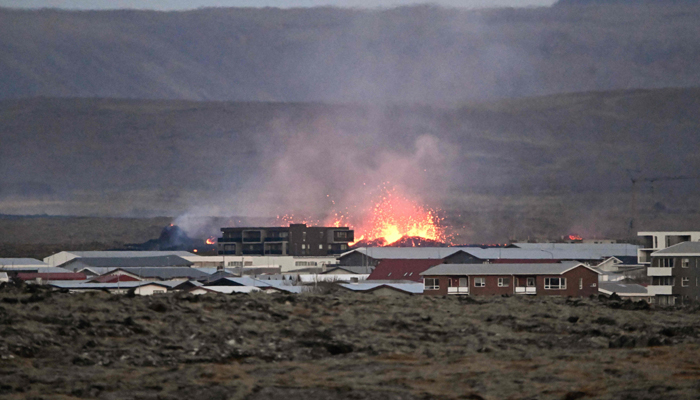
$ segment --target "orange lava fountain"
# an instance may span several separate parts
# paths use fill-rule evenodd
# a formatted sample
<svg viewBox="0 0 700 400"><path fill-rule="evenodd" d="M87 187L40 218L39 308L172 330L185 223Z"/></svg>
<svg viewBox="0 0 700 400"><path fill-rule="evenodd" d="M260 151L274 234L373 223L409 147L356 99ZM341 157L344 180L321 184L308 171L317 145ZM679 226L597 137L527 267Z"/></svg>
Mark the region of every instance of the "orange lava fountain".
<svg viewBox="0 0 700 400"><path fill-rule="evenodd" d="M352 245L362 240L382 242L386 245L394 243L404 237L417 237L437 241L447 241L444 229L440 227L441 220L437 215L435 210L425 208L417 203L397 194L396 189L383 191L380 199L373 206L367 220L357 225L356 232L356 240Z"/></svg>
<svg viewBox="0 0 700 400"><path fill-rule="evenodd" d="M211 245L215 244L216 243L216 239L215 237L211 237L207 239L206 240L206 244Z"/></svg>

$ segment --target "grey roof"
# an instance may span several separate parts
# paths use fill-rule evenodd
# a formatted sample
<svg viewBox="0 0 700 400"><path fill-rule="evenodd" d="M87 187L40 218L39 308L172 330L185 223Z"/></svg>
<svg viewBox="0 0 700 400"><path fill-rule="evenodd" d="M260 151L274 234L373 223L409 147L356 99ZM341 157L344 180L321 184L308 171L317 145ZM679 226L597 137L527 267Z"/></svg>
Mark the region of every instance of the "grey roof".
<svg viewBox="0 0 700 400"><path fill-rule="evenodd" d="M327 274L338 270L345 271L352 274L371 274L375 267L373 266L337 266L333 267L329 267L326 271L320 273L322 274Z"/></svg>
<svg viewBox="0 0 700 400"><path fill-rule="evenodd" d="M0 258L0 268L4 267L17 266L43 266L48 267L49 265L42 261L36 259L30 258Z"/></svg>
<svg viewBox="0 0 700 400"><path fill-rule="evenodd" d="M598 272L580 263L574 262L565 262L561 263L550 263L542 264L538 263L526 264L442 264L432 267L420 274L424 276L437 275L560 275L578 266L582 266L591 270L598 274Z"/></svg>
<svg viewBox="0 0 700 400"><path fill-rule="evenodd" d="M610 256L637 256L637 249L641 246L625 243L564 243L513 243L513 245L523 249L557 250L568 251L585 251L596 252Z"/></svg>
<svg viewBox="0 0 700 400"><path fill-rule="evenodd" d="M652 253L652 256L662 256L666 255L673 256L681 256L685 255L692 256L696 256L700 255L700 242L683 242Z"/></svg>
<svg viewBox="0 0 700 400"><path fill-rule="evenodd" d="M369 247L371 248L362 247L345 253L340 256L343 257L352 253L356 252L367 255L369 257L377 259L442 259L455 253L461 250L470 249L474 248L446 247Z"/></svg>
<svg viewBox="0 0 700 400"><path fill-rule="evenodd" d="M147 257L114 257L92 258L77 258L63 264L64 268L68 268L72 269L79 265L77 268L92 267L124 268L129 267L173 267L177 266L188 267L194 264L193 263L178 256L170 255L165 256Z"/></svg>
<svg viewBox="0 0 700 400"><path fill-rule="evenodd" d="M410 282L412 283L377 282L367 283L366 281L362 283L344 283L339 285L353 291L367 291L376 289L376 288L384 286L415 294L422 294L424 289L423 283Z"/></svg>
<svg viewBox="0 0 700 400"><path fill-rule="evenodd" d="M129 289L143 286L151 284L155 284L157 285L171 288L173 286L164 282L146 281L133 281L109 283L101 283L78 281L53 281L47 284L58 288L76 290L91 290L114 289Z"/></svg>
<svg viewBox="0 0 700 400"><path fill-rule="evenodd" d="M176 256L199 257L196 254L185 251L115 251L67 251L65 252L81 258L110 258L117 257L115 258L150 257L156 257L172 255Z"/></svg>
<svg viewBox="0 0 700 400"><path fill-rule="evenodd" d="M507 259L536 260L552 259L561 260L600 260L616 254L611 254L604 247L598 248L586 246L578 248L573 244L570 246L549 249L533 247L523 248L502 248L492 247L488 248L472 247L393 247L361 248L345 253L340 257L344 257L355 251L375 259L443 259L461 251L483 260ZM627 246L633 246L635 256L637 246L625 245L625 251L631 251Z"/></svg>
<svg viewBox="0 0 700 400"><path fill-rule="evenodd" d="M599 290L605 292L609 292L609 294L616 293L621 295L630 294L644 295L648 295L648 291L646 287L636 284L621 283L615 282L599 282Z"/></svg>
<svg viewBox="0 0 700 400"><path fill-rule="evenodd" d="M14 272L29 272L50 273L71 273L75 271L73 271L58 267L31 267L28 266L24 267L17 267L5 269L3 271ZM0 265L0 270L3 270L3 269Z"/></svg>
<svg viewBox="0 0 700 400"><path fill-rule="evenodd" d="M199 279L208 277L210 275L196 269L187 267L135 267L133 268L119 268L119 270L125 271L143 278L156 278L166 280L180 278Z"/></svg>

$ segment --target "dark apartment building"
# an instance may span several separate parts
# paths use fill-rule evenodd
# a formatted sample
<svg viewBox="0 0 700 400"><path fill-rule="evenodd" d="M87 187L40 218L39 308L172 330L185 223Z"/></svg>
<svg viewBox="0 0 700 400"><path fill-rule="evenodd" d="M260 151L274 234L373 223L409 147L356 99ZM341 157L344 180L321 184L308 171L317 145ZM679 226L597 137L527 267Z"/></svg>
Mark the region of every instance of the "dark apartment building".
<svg viewBox="0 0 700 400"><path fill-rule="evenodd" d="M650 279L650 284L647 288L649 294L654 296L654 302L661 305L672 305L678 303L684 303L700 301L700 242L692 242L688 241L673 245L667 248L652 253L650 265L647 269L647 274Z"/></svg>
<svg viewBox="0 0 700 400"><path fill-rule="evenodd" d="M347 251L349 243L354 241L354 231L346 227L309 227L305 224L290 224L289 227L258 227L222 228L223 235L218 240L218 255L266 255L289 256L321 256L336 255Z"/></svg>

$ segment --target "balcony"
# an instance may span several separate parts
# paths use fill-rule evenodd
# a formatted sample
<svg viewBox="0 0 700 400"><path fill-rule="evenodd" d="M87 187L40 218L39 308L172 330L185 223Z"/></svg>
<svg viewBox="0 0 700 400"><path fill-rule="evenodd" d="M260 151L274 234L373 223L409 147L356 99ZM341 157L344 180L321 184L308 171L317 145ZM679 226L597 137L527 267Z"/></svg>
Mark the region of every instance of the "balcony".
<svg viewBox="0 0 700 400"><path fill-rule="evenodd" d="M518 294L522 294L535 295L536 293L536 287L515 287L515 293Z"/></svg>
<svg viewBox="0 0 700 400"><path fill-rule="evenodd" d="M217 239L218 243L225 243L240 242L242 241L242 237L238 236L240 237L225 237L219 238Z"/></svg>
<svg viewBox="0 0 700 400"><path fill-rule="evenodd" d="M448 287L448 294L461 294L468 295L469 293L469 288L467 287Z"/></svg>
<svg viewBox="0 0 700 400"><path fill-rule="evenodd" d="M668 285L651 285L646 287L649 295L651 296L662 295L672 295L672 290L673 286Z"/></svg>
<svg viewBox="0 0 700 400"><path fill-rule="evenodd" d="M647 268L647 276L672 276L673 268L663 267L651 267Z"/></svg>

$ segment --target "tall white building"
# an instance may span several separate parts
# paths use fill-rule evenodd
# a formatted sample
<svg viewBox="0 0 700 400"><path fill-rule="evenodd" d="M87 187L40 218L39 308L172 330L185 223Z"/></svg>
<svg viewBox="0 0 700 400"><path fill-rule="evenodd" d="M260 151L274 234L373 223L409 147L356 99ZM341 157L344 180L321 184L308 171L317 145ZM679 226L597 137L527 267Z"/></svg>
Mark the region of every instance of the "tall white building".
<svg viewBox="0 0 700 400"><path fill-rule="evenodd" d="M638 264L649 265L651 261L651 254L655 252L683 242L695 242L700 241L700 231L682 231L678 232L674 231L649 231L645 232L637 232L643 245L638 250Z"/></svg>

